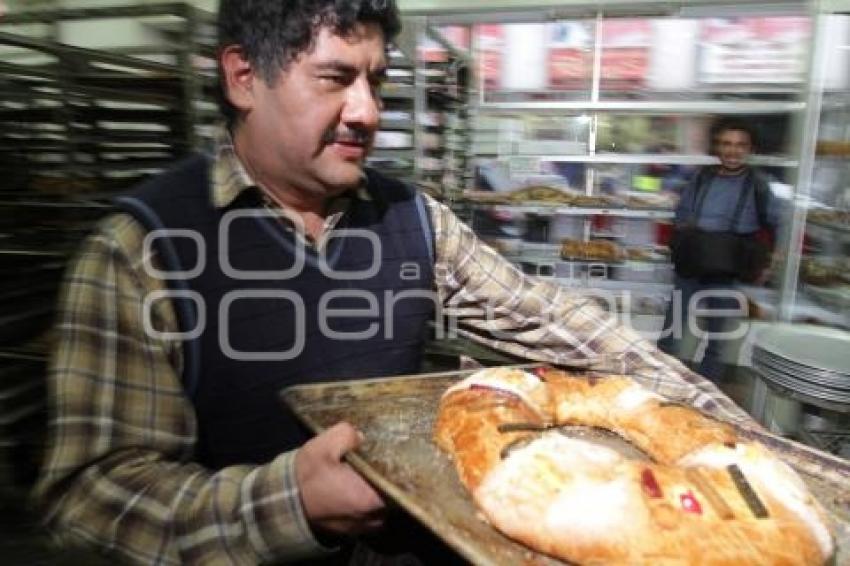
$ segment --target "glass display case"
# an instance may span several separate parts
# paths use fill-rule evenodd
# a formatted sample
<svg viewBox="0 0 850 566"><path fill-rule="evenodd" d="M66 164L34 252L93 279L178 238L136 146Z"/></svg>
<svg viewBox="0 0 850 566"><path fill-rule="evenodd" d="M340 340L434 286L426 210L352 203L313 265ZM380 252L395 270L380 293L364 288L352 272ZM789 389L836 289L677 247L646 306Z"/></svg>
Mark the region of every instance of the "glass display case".
<svg viewBox="0 0 850 566"><path fill-rule="evenodd" d="M816 19L817 33L813 45L806 115L800 120L800 166L795 183L796 189L787 221L789 228L783 247L787 252L783 266L780 294L779 319L791 322L806 321L850 330L850 89L847 78L850 65L850 2L824 2Z"/></svg>
<svg viewBox="0 0 850 566"><path fill-rule="evenodd" d="M622 14L622 9L636 10L641 2L599 3L594 9L563 7L541 20L520 12L462 17L440 16L434 24L470 39L475 80L471 101L471 155L477 173L466 195L471 203L473 228L527 272L556 279L560 284L594 293L607 289L618 309L644 316L637 325L651 335L660 329L673 278L668 246L674 209L681 188L700 166L718 162L710 153L711 127L718 118L733 115L747 119L764 141L751 160L785 188L795 180L798 160L793 151L792 122L805 107L802 95L812 23L803 3L787 2L769 9L759 5L752 13L735 6L714 6L702 13L687 13L680 7L644 6L642 15Z"/></svg>

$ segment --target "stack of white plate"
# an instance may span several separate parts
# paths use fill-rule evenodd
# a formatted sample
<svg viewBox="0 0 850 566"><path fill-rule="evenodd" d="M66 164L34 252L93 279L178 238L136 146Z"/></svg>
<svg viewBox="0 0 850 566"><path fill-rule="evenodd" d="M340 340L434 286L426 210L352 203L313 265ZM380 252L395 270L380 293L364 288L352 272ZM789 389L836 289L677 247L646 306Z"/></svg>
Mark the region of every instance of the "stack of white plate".
<svg viewBox="0 0 850 566"><path fill-rule="evenodd" d="M753 346L752 357L752 368L768 383L795 394L801 400L833 408L850 410L850 332L810 325L775 324L764 329L757 336Z"/></svg>

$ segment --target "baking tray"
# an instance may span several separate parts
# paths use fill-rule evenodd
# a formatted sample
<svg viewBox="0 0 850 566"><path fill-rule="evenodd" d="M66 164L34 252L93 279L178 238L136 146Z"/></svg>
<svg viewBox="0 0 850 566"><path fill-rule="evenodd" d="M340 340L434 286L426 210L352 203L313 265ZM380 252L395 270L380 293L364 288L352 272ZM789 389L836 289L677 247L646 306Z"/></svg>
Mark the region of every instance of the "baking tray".
<svg viewBox="0 0 850 566"><path fill-rule="evenodd" d="M563 563L533 551L501 534L481 519L447 456L432 441L432 431L440 395L453 383L470 374L472 370L294 386L282 391L283 402L315 433L323 430L344 419L365 433L366 440L357 451L347 456L349 463L388 497L425 525L468 561L480 565L554 565ZM839 551L835 561L836 566L850 563L850 462L785 439L765 433L740 430L742 436L761 440L798 471L811 490L835 519Z"/></svg>

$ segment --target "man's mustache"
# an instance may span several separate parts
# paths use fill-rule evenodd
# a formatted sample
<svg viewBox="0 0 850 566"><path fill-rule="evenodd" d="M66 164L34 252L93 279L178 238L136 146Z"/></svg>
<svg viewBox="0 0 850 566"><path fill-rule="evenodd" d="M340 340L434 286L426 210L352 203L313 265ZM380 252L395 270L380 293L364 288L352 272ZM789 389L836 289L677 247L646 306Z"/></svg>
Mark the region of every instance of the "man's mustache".
<svg viewBox="0 0 850 566"><path fill-rule="evenodd" d="M341 132L334 130L327 130L322 138L322 142L326 144L337 143L346 143L353 144L366 145L370 142L370 137L369 133L363 130L346 130Z"/></svg>

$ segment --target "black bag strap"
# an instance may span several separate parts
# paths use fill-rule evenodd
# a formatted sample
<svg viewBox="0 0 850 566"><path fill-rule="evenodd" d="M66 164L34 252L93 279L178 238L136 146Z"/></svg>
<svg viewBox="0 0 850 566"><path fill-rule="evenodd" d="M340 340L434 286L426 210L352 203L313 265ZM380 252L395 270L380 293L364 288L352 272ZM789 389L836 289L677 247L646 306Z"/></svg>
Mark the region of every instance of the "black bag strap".
<svg viewBox="0 0 850 566"><path fill-rule="evenodd" d="M694 204L689 222L692 225L697 225L704 201L710 189L710 179L714 177L714 172L713 168L707 167L703 167L699 171L695 180L695 187L693 200ZM702 187L706 187L704 191ZM708 178L708 183L706 182Z"/></svg>
<svg viewBox="0 0 850 566"><path fill-rule="evenodd" d="M773 228L768 217L769 198L771 189L767 181L762 175L754 174L753 179L755 194L755 200L756 210L760 227L772 230Z"/></svg>
<svg viewBox="0 0 850 566"><path fill-rule="evenodd" d="M735 211L731 220L729 228L729 232L735 232L735 228L738 227L743 210L750 196L754 189L753 176L753 172L751 168L749 168L743 181L743 184L736 205Z"/></svg>

